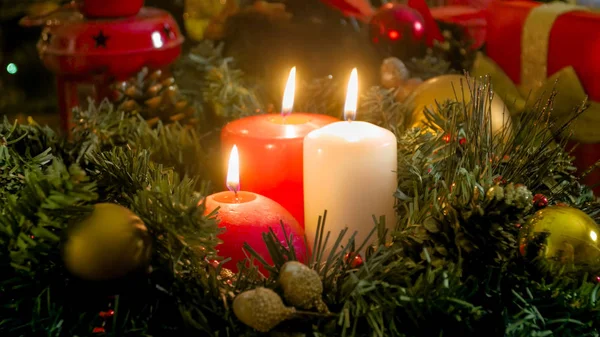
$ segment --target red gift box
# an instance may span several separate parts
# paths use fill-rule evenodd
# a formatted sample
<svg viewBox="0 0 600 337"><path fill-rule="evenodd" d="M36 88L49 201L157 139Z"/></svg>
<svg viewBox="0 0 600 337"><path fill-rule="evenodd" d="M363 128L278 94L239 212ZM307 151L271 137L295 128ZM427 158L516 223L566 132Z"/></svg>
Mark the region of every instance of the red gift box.
<svg viewBox="0 0 600 337"><path fill-rule="evenodd" d="M551 29L548 43L547 66L547 78L567 66L572 66L576 72L590 100L600 102L600 65L599 61L600 49L600 14L586 11L571 11L557 17ZM541 5L539 2L516 0L514 1L493 1L488 9L487 32L487 55L497 63L516 84L521 84L521 72L522 38L525 22L528 16L533 9ZM572 153L576 157L575 164L581 172L600 159L600 144L582 144ZM600 172L593 172L585 181L589 186L600 182ZM600 192L597 188L596 193Z"/></svg>
<svg viewBox="0 0 600 337"><path fill-rule="evenodd" d="M484 44L486 37L486 15L485 10L476 8L471 6L461 5L448 5L450 6L435 7L430 10L433 16L437 21L459 25L459 26L463 27L468 37L473 40L473 49L478 49Z"/></svg>

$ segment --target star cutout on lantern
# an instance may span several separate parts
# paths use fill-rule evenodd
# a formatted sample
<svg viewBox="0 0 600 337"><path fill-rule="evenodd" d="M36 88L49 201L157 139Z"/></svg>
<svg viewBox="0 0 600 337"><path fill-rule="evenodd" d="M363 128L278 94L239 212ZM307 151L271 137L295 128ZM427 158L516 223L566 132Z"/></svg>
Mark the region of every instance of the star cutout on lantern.
<svg viewBox="0 0 600 337"><path fill-rule="evenodd" d="M172 39L174 34L173 33L170 26L167 24L166 23L163 27L163 31L165 35L168 39Z"/></svg>
<svg viewBox="0 0 600 337"><path fill-rule="evenodd" d="M93 38L95 41L95 47L98 48L102 47L105 48L107 47L106 43L109 38L108 36L104 35L103 31L101 29L99 33L99 34L93 37Z"/></svg>

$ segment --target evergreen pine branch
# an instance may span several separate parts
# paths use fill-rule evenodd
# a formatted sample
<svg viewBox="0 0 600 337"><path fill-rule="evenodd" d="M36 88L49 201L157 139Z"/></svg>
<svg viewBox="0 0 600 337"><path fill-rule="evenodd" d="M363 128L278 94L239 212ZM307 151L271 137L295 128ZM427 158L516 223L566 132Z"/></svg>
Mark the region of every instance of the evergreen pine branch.
<svg viewBox="0 0 600 337"><path fill-rule="evenodd" d="M93 153L111 150L117 147L128 147L135 150L146 149L150 152L151 160L172 169L181 176L193 177L208 180L213 177L216 170L220 165L218 154L208 151L206 144L211 145L212 139L206 135L199 135L200 130L195 128L189 128L176 123L165 125L159 122L155 127L151 127L137 115L129 115L117 109L109 101L104 101L97 106L91 101L86 109L77 108L74 112L77 123L72 132L72 147L68 149L74 161L85 165Z"/></svg>
<svg viewBox="0 0 600 337"><path fill-rule="evenodd" d="M198 177L209 180L213 171L221 167L219 159L221 158L208 150L206 144L211 145L211 139L206 135L200 135L197 130L180 125L176 123L167 125L160 123L157 127L139 134L131 144L140 149L148 149L151 153L152 160L165 166L171 168L181 176L194 177Z"/></svg>
<svg viewBox="0 0 600 337"><path fill-rule="evenodd" d="M68 168L58 159L54 159L46 169L29 168L25 171L23 185L19 192L10 196L2 204L2 215L0 219L0 270L3 276L0 286L3 294L0 298L0 312L5 319L0 323L2 328L20 335L21 331L48 331L61 330L56 325L61 305L49 300L44 294L49 292L52 287L64 288L65 274L63 270L60 245L63 234L69 224L90 211L89 204L97 199L95 183L89 180L84 171L75 165ZM44 311L39 307L42 303L46 305Z"/></svg>
<svg viewBox="0 0 600 337"><path fill-rule="evenodd" d="M407 103L399 102L396 98L396 89L387 89L375 86L370 88L362 98L359 113L362 119L391 130L397 134L401 134L407 127L407 125L410 121L406 120L406 116L409 116L409 107Z"/></svg>
<svg viewBox="0 0 600 337"><path fill-rule="evenodd" d="M561 336L593 336L597 335L598 326L597 321L600 314L597 304L597 295L600 285L589 282L581 282L573 287L555 282L551 284L524 281L520 289L512 290L512 294L517 311L506 318L508 322L506 329L506 336L556 335Z"/></svg>
<svg viewBox="0 0 600 337"><path fill-rule="evenodd" d="M123 147L89 157L95 169L94 174L103 198L109 201L116 201L128 207L142 219L154 239L154 252L153 264L156 271L151 278L160 289L164 289L169 295L181 300L174 309L179 313L178 317L197 330L212 334L218 317L227 317L221 298L221 292L226 286L207 270L207 260L216 258L215 248L219 231L214 218L205 218L202 200L206 194L206 186L196 193L197 181L187 178L181 178L174 172L150 160L150 153L145 150L139 150Z"/></svg>
<svg viewBox="0 0 600 337"><path fill-rule="evenodd" d="M218 232L215 220L203 217L204 208L201 202L207 188L200 192L195 191L197 181L187 178L180 178L177 173L151 161L149 152L145 150L138 151L127 148L116 148L112 151L100 153L89 158L94 166L93 176L97 182L103 200L120 203L129 207L144 220L150 232L156 237L164 237L164 248L175 256L179 256L179 252L173 245L173 240L182 246L177 249L195 249L201 252L201 258L214 255L214 247L217 242L216 236ZM171 224L175 227L166 227L165 224Z"/></svg>
<svg viewBox="0 0 600 337"><path fill-rule="evenodd" d="M102 101L99 105L90 100L87 108L75 108L73 113L74 117L75 125L72 131L73 147L71 154L75 162L84 162L90 154L105 151L116 147L134 143L137 138L150 132L150 127L142 120L138 117L129 115L124 112L117 109L107 100Z"/></svg>
<svg viewBox="0 0 600 337"><path fill-rule="evenodd" d="M382 230L385 218L365 225L379 239L373 248L355 240L352 232L328 233L324 215L308 265L320 274L325 291L322 297L335 317L314 316L284 323L272 333L289 332L333 336L412 336L416 335L507 336L596 336L598 329L597 283L591 275L548 274L520 256L517 246L519 226L533 215L532 194L547 194L551 203L567 202L599 219L600 207L588 189L580 185L573 173L570 157L554 139L570 126L556 124L548 116L553 101L534 103L522 117L513 120L513 129L494 133L491 127L491 88L487 79L475 83L464 80L471 103L443 102L434 110L427 111L428 122L425 129L401 130L401 106L394 104L393 93L373 88L363 109L370 110L369 118L397 132L399 148L397 204L398 226L391 234ZM111 335L165 335L252 336L258 334L238 321L231 309L233 298L242 291L261 285L277 289L277 273L283 262L297 257L288 242L279 242L271 231L264 236L274 263L265 279L251 266L256 254L248 247L250 263L240 264L240 272L232 279L221 276L222 269L208 262L217 256L215 249L220 231L212 215L206 215L202 201L207 192L205 165L192 160L205 158L204 139L196 130L187 130L175 124L151 129L143 122L106 105L78 111L78 123L71 142L63 142L36 125L16 126L6 122L1 126L0 161L1 177L11 182L10 192L3 191L0 231L0 272L5 276L0 283L0 330L11 335L88 335L98 319L98 304L81 303L99 299L88 291L78 303L60 255L60 241L68 224L89 211L91 204L101 201L119 202L141 216L154 240L153 271L119 293ZM206 84L215 94L227 89L220 75L234 80L238 86L245 79L224 65L218 51L212 50L208 57L191 61L206 76L218 74ZM222 101L228 112L219 122L238 116L252 91L248 91L249 96L233 94ZM362 266L352 268L347 256L367 249ZM327 253L325 246L334 244L344 247ZM209 103L209 97L199 95L201 104Z"/></svg>
<svg viewBox="0 0 600 337"><path fill-rule="evenodd" d="M20 270L35 273L37 268L47 268L52 262L44 263L52 253L58 253L58 244L63 231L71 220L81 216L87 211L89 202L96 200L95 183L91 182L82 170L75 165L68 169L59 160L55 160L44 172L40 170L28 171L25 175L25 185L19 194L10 197L3 208L3 215L1 220L3 237L2 244L10 253L11 265Z"/></svg>
<svg viewBox="0 0 600 337"><path fill-rule="evenodd" d="M6 117L3 121L0 125L0 184L3 187L0 191L0 202L4 201L6 197L17 192L22 188L24 181L24 173L29 169L37 168L41 169L47 166L53 159L52 150L58 147L59 141L53 131L47 127L43 128L35 124L27 125L20 125L15 122L14 124L9 123Z"/></svg>
<svg viewBox="0 0 600 337"><path fill-rule="evenodd" d="M242 71L233 66L233 59L223 56L223 45L216 45L211 42L204 42L197 46L177 64L177 68L175 72L176 78L183 93L201 103L201 108L208 122L215 128L220 127L219 123L214 124L216 120L221 122L236 119L263 111L263 105L254 88L245 81Z"/></svg>

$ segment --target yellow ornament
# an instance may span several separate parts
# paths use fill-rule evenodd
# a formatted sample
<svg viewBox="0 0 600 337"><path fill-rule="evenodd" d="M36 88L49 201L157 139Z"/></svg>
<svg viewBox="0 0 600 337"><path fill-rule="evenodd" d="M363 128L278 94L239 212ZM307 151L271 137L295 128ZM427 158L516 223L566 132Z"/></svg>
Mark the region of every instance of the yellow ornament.
<svg viewBox="0 0 600 337"><path fill-rule="evenodd" d="M566 270L593 273L600 271L600 228L592 218L582 211L565 205L557 205L545 208L537 212L522 230L520 234L519 245L520 253L527 258L532 260L537 258L543 263L547 263L552 271L557 271L564 267Z"/></svg>
<svg viewBox="0 0 600 337"><path fill-rule="evenodd" d="M433 109L437 109L437 104L441 104L449 100L462 102L464 97L465 104L471 101L469 85L474 86L474 79L468 79L462 75L450 74L452 75L444 75L429 79L417 86L412 95L412 102L415 107L412 115L413 127L422 127L426 118L424 112L425 108ZM492 131L495 132L501 131L504 126L510 127L511 123L510 117L510 113L503 101L498 95L494 95L491 104L491 117Z"/></svg>
<svg viewBox="0 0 600 337"><path fill-rule="evenodd" d="M107 203L95 204L93 213L71 229L64 245L63 256L66 267L74 275L83 279L95 281L117 279L148 265L151 253L151 241L144 224L140 218L128 209L119 205Z"/></svg>
<svg viewBox="0 0 600 337"><path fill-rule="evenodd" d="M35 17L42 17L46 16L55 11L60 7L58 1L41 1L39 2L35 2L29 5L26 11L28 16Z"/></svg>
<svg viewBox="0 0 600 337"><path fill-rule="evenodd" d="M222 26L228 17L238 11L238 5L236 0L185 0L184 9L184 23L187 34L191 39L198 41L204 39L209 26L213 25ZM215 27L212 28L214 31Z"/></svg>

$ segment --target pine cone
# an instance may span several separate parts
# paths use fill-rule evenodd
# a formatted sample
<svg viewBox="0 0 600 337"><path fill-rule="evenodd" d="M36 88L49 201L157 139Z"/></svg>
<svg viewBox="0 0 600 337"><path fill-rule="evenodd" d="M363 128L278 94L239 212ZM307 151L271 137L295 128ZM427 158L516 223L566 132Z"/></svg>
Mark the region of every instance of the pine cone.
<svg viewBox="0 0 600 337"><path fill-rule="evenodd" d="M180 92L175 82L174 78L165 74L160 70L150 72L147 67L141 70L136 77L133 77L126 81L116 83L113 87L116 104L121 110L131 113L139 113L151 126L155 125L160 121L166 124L178 122L184 125L193 126L199 122L195 115L195 109L183 96Z"/></svg>
<svg viewBox="0 0 600 337"><path fill-rule="evenodd" d="M246 291L238 295L233 302L233 309L234 313L239 320L245 324L261 332L268 332L283 321L292 317L296 312L294 308L290 308L285 306L280 296L272 290L265 288L259 287L255 289Z"/></svg>

